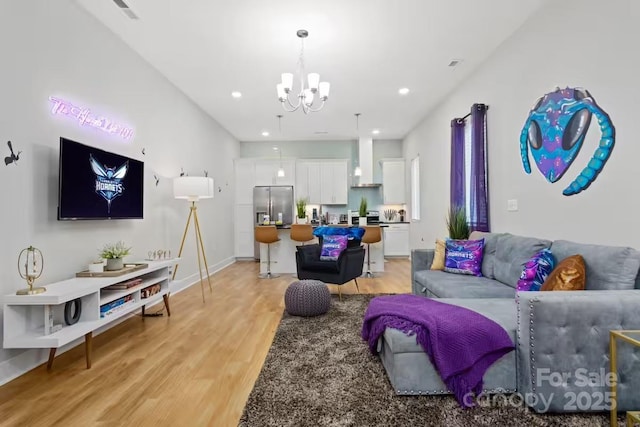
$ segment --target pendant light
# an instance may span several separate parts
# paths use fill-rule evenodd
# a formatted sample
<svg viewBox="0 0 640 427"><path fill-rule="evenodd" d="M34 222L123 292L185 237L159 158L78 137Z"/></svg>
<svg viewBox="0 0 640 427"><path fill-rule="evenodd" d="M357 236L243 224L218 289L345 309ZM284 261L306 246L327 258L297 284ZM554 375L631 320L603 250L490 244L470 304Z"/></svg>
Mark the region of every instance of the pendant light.
<svg viewBox="0 0 640 427"><path fill-rule="evenodd" d="M362 170L359 164L358 162L354 170L354 176L360 177L362 174ZM359 137L359 117L362 113L355 113L356 121L356 136Z"/></svg>
<svg viewBox="0 0 640 427"><path fill-rule="evenodd" d="M277 151L279 151L280 162L280 166L278 170L277 171L277 177L281 178L286 176L285 175L285 171L282 164L282 150L281 148ZM281 122L281 118L284 116L280 115L277 115L278 119L278 123L280 138L282 141Z"/></svg>

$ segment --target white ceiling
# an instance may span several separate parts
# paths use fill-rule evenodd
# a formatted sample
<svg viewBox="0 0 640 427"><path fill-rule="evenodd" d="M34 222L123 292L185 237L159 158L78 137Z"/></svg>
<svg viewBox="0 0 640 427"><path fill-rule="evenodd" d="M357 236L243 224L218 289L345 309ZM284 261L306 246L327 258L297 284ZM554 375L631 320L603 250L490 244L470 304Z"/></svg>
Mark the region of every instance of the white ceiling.
<svg viewBox="0 0 640 427"><path fill-rule="evenodd" d="M242 141L281 140L337 140L368 136L374 127L382 132L374 138L397 139L404 137L437 104L537 10L546 0L314 0L124 0L141 19L132 21L110 0L75 0L108 27L238 139ZM295 34L298 29L308 29L309 35L305 42L305 59L307 71L320 73L321 79L331 82L330 97L322 111L305 115L300 111L285 113L277 100L275 86L283 72L295 72L301 41ZM462 63L453 69L447 66L452 59L463 59ZM400 96L397 90L406 86L412 91L406 96ZM231 91L241 91L242 99L232 99ZM278 129L277 114L283 114L281 134ZM357 133L354 115L362 112ZM261 136L263 130L271 131L268 138Z"/></svg>

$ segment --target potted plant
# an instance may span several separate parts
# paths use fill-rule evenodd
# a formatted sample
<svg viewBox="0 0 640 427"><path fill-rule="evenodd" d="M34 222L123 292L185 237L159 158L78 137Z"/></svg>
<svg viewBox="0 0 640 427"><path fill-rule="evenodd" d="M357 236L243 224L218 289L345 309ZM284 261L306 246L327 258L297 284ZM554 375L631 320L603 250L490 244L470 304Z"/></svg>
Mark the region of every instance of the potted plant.
<svg viewBox="0 0 640 427"><path fill-rule="evenodd" d="M464 207L456 206L452 206L449 210L446 220L447 227L449 232L449 237L452 239L459 239L463 240L468 239L470 232L470 228L466 218L466 211Z"/></svg>
<svg viewBox="0 0 640 427"><path fill-rule="evenodd" d="M358 223L360 226L367 225L367 201L366 197L362 197L361 200L359 210L359 221Z"/></svg>
<svg viewBox="0 0 640 427"><path fill-rule="evenodd" d="M123 268L123 257L130 254L131 247L126 247L123 241L120 241L114 244L106 244L103 248L100 253L100 257L107 260L106 267L105 269L108 271L112 271L119 270Z"/></svg>
<svg viewBox="0 0 640 427"><path fill-rule="evenodd" d="M306 211L307 199L305 198L299 198L296 202L297 218L297 222L301 224L306 224L307 222Z"/></svg>

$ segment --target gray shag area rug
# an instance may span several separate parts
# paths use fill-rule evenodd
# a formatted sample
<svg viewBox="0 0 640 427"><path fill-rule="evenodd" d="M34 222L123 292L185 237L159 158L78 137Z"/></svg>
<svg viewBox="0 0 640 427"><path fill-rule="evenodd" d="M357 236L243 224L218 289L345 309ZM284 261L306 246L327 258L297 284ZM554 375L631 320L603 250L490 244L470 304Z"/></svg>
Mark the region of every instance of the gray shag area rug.
<svg viewBox="0 0 640 427"><path fill-rule="evenodd" d="M522 407L479 407L463 410L452 396L397 396L394 392L378 356L372 355L360 335L364 313L369 301L376 295L346 295L341 302L332 296L331 307L327 314L310 318L290 316L285 311L260 374L249 397L238 426L473 426L596 426L609 425L608 414L539 414Z"/></svg>

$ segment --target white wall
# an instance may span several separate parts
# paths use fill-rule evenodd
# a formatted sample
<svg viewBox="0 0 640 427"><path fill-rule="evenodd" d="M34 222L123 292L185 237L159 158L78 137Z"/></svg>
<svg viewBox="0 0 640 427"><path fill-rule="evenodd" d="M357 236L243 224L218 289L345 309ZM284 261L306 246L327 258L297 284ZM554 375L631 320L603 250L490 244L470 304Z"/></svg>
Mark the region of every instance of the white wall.
<svg viewBox="0 0 640 427"><path fill-rule="evenodd" d="M404 150L407 160L420 153L422 178L422 220L412 226L412 247L432 247L436 236L447 236L444 219L449 203L450 119L467 114L474 101L489 104L488 118L491 221L493 231L593 243L631 246L640 249L640 229L635 220L640 207L638 120L640 59L637 44L640 39L640 2L628 0L569 0L548 3L508 40L467 80L404 139ZM540 96L553 90L557 86L583 87L590 91L599 104L610 116L616 128L616 146L603 171L589 189L575 196L563 196L562 191L586 165L596 149L601 134L598 123L594 116L581 152L563 178L555 184L548 183L532 163L532 175L525 174L520 160L519 135L528 113ZM519 199L519 212L507 212L507 199Z"/></svg>
<svg viewBox="0 0 640 427"><path fill-rule="evenodd" d="M133 247L132 260L145 258L148 250L165 248L177 253L188 212L187 202L173 200L171 179L183 169L191 175L202 175L206 169L220 188L213 200L201 201L199 212L209 266L221 265L233 258L233 244L219 244L233 241L232 209L233 159L239 156L239 143L215 121L205 114L148 64L92 17L70 1L45 2L3 1L0 5L0 51L3 57L0 69L0 155L8 156L7 139L22 153L16 166L0 164L1 193L0 295L12 293L26 285L18 276L16 261L19 250L32 244L42 250L45 258L45 270L38 284L42 285L71 277L93 260L104 243L122 240ZM145 164L145 220L57 222L56 218L59 136L143 160ZM57 95L117 118L135 127L136 134L132 142L124 142L93 129L81 127L68 118L50 115L49 95ZM195 275L197 271L194 243L189 239L177 279ZM21 354L19 350L0 350L0 362ZM0 382L8 373L0 367ZM161 178L159 186L155 186L154 173Z"/></svg>

